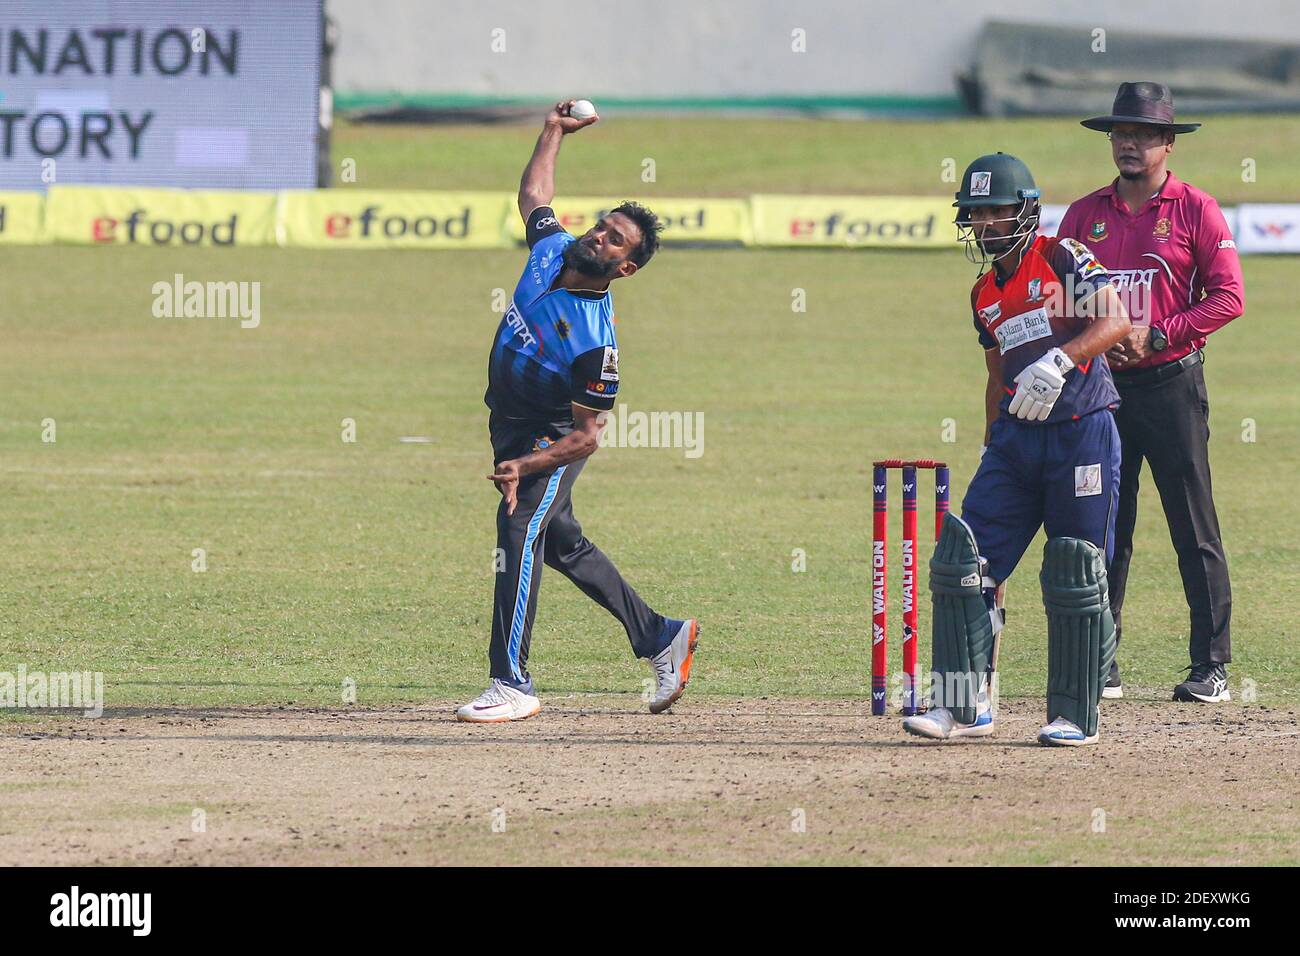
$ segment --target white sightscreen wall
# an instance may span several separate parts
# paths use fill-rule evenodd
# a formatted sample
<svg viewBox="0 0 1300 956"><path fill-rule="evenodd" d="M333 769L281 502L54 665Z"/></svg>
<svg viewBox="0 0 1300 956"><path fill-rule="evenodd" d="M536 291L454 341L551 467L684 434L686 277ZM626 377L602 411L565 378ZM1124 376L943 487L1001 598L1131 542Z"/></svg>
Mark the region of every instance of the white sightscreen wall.
<svg viewBox="0 0 1300 956"><path fill-rule="evenodd" d="M1300 41L1300 5L1294 0L1100 0L1072 4L1025 0L662 0L637 3L592 0L327 0L327 11L340 28L333 86L341 92L455 93L550 97L761 97L769 94L955 96L954 73L969 66L982 23L992 19L1078 27L1086 44L1093 29L1147 31L1281 42ZM803 52L792 52L793 30L804 31Z"/></svg>

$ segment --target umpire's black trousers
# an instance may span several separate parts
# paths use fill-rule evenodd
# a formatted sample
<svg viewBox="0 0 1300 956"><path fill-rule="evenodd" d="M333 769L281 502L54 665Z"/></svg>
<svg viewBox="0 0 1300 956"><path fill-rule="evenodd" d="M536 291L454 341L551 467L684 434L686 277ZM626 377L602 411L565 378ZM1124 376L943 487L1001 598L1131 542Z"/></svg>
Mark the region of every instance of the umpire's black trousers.
<svg viewBox="0 0 1300 956"><path fill-rule="evenodd" d="M1111 604L1118 639L1122 634L1122 611L1133 550L1140 474L1144 459L1149 465L1168 524L1190 613L1190 661L1226 663L1231 659L1230 637L1231 595L1228 569L1212 494L1208 446L1209 407L1202 363L1198 362L1178 374L1153 383L1143 372L1114 375L1122 403L1116 417L1121 443L1122 459L1114 557L1109 570Z"/></svg>
<svg viewBox="0 0 1300 956"><path fill-rule="evenodd" d="M499 503L497 515L497 548L501 561L496 573L491 644L489 650L491 676L517 686L531 686L527 662L544 564L558 571L623 624L636 657L650 657L661 650L665 619L651 608L622 577L610 559L585 536L572 510L571 490L586 461L580 460L545 474L528 475L518 483L516 511L507 516L504 498ZM530 453L539 437L551 440L568 429L562 425L542 431L532 425L493 416L490 427L496 462Z"/></svg>

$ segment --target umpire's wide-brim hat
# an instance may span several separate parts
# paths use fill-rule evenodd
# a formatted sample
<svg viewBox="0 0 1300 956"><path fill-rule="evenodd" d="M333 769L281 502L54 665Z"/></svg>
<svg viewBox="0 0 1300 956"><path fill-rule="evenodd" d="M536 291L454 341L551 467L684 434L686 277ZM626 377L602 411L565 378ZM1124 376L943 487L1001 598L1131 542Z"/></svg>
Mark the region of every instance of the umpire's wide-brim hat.
<svg viewBox="0 0 1300 956"><path fill-rule="evenodd" d="M1114 100L1111 115L1096 117L1081 121L1081 125L1092 130L1108 132L1118 123L1144 124L1166 128L1177 134L1190 133L1200 128L1200 123L1175 123L1173 98L1169 87L1163 84L1150 82L1121 83Z"/></svg>

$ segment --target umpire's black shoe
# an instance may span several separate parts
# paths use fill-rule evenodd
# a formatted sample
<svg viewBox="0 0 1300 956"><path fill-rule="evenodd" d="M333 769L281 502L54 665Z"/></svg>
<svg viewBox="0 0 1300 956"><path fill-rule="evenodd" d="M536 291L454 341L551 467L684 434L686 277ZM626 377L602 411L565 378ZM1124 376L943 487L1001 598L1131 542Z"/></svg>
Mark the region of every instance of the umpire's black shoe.
<svg viewBox="0 0 1300 956"><path fill-rule="evenodd" d="M1116 659L1112 661L1108 676L1101 695L1103 699L1123 699L1123 693L1119 667Z"/></svg>
<svg viewBox="0 0 1300 956"><path fill-rule="evenodd" d="M1204 702L1209 703L1230 701L1231 697L1228 688L1225 666L1219 663L1204 662L1191 665L1188 677L1174 688L1172 700L1187 702Z"/></svg>

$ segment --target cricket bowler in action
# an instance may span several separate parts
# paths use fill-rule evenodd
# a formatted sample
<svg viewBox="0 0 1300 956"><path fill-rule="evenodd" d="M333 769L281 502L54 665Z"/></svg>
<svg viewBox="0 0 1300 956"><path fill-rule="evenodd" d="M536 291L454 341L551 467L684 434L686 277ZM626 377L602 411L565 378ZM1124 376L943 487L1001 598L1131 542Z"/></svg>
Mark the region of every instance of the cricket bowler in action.
<svg viewBox="0 0 1300 956"><path fill-rule="evenodd" d="M657 685L648 707L653 714L667 710L686 689L699 632L697 621L669 619L651 609L623 578L609 558L585 537L571 507L572 486L599 442L599 414L614 407L620 381L610 282L634 276L657 252L660 223L651 211L630 201L613 209L579 239L562 229L552 208L555 164L564 137L598 121L598 115L571 116L575 101L558 102L547 118L521 180L517 206L526 224L528 258L490 352L486 396L495 467L490 476L502 496L497 511L497 546L505 561L496 576L489 658L491 682L482 695L457 710L458 720L487 723L527 719L541 709L527 664L543 563L556 569L623 624L636 656L650 662Z"/></svg>
<svg viewBox="0 0 1300 956"><path fill-rule="evenodd" d="M987 364L985 451L963 501L961 517L946 514L931 565L933 645L931 705L929 711L903 720L906 732L933 739L985 736L994 731L993 684L1003 613L1003 587L1041 525L1048 535L1040 577L1048 624L1047 722L1037 734L1040 744L1056 746L1087 745L1098 740L1098 706L1114 652L1114 627L1108 604L1106 566L1111 555L1120 469L1120 444L1114 417L1119 398L1103 354L1128 334L1131 325L1104 268L1082 242L1037 236L1041 195L1027 166L1014 156L998 153L977 158L965 171L955 203L959 236L982 271L971 292L972 318Z"/></svg>

